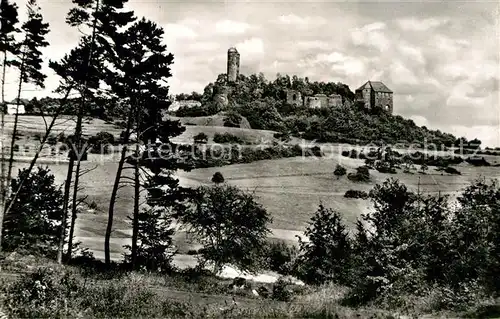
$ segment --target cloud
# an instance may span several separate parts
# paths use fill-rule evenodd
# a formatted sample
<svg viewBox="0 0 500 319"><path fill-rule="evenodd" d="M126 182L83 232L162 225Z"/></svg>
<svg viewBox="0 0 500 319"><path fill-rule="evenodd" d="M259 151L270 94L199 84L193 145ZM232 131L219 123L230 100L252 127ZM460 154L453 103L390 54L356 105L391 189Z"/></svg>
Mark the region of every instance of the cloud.
<svg viewBox="0 0 500 319"><path fill-rule="evenodd" d="M381 52L385 52L390 48L391 44L389 39L385 33L386 28L386 24L382 22L374 22L376 23L369 24L362 27L358 28L351 29L351 38L352 42L355 46L373 48L377 49Z"/></svg>
<svg viewBox="0 0 500 319"><path fill-rule="evenodd" d="M215 25L215 29L216 33L221 34L242 34L248 31L251 27L251 25L247 23L230 20L221 20L223 21L218 21Z"/></svg>
<svg viewBox="0 0 500 319"><path fill-rule="evenodd" d="M196 38L198 34L189 26L185 24L179 23L169 23L164 26L165 34L167 38L172 39L192 39Z"/></svg>
<svg viewBox="0 0 500 319"><path fill-rule="evenodd" d="M420 19L413 17L408 17L404 18L396 19L396 23L402 30L409 31L415 31L419 32L426 31L433 29L446 24L449 22L449 18L432 18Z"/></svg>
<svg viewBox="0 0 500 319"><path fill-rule="evenodd" d="M265 53L264 52L264 43L262 39L256 37L252 37L236 44L236 47L241 56L245 58L249 57L252 58L256 56L260 56Z"/></svg>
<svg viewBox="0 0 500 319"><path fill-rule="evenodd" d="M300 16L293 14L289 14L285 15L281 15L276 19L274 21L275 23L287 26L304 27L308 27L308 28L321 26L327 24L328 21L323 17L317 16L314 17L310 16Z"/></svg>

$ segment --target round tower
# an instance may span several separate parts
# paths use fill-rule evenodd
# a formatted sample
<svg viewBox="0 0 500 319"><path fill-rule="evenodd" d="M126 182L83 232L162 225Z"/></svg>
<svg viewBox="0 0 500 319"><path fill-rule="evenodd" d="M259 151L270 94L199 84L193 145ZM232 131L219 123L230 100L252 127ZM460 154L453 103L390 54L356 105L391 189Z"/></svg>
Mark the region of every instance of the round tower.
<svg viewBox="0 0 500 319"><path fill-rule="evenodd" d="M240 55L236 49L236 48L232 47L228 50L227 61L227 76L228 82L236 82L239 75L240 57Z"/></svg>

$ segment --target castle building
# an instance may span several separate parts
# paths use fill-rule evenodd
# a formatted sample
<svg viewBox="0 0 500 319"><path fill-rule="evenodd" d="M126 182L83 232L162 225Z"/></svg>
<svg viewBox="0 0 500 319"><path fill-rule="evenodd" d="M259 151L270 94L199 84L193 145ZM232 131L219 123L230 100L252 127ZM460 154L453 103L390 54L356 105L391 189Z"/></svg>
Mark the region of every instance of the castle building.
<svg viewBox="0 0 500 319"><path fill-rule="evenodd" d="M235 47L232 47L228 50L227 55L227 81L230 82L236 82L238 78L239 74L240 60L240 55Z"/></svg>
<svg viewBox="0 0 500 319"><path fill-rule="evenodd" d="M298 106L304 106L310 108L315 108L338 107L342 107L342 96L338 94L332 94L328 96L324 94L317 94L313 96L307 96L303 97L299 91L293 90L287 90L287 103L291 105Z"/></svg>
<svg viewBox="0 0 500 319"><path fill-rule="evenodd" d="M356 101L363 103L366 109L375 109L377 108L382 109L391 114L393 113L393 93L386 85L381 82L377 81L369 81L360 87L355 91Z"/></svg>

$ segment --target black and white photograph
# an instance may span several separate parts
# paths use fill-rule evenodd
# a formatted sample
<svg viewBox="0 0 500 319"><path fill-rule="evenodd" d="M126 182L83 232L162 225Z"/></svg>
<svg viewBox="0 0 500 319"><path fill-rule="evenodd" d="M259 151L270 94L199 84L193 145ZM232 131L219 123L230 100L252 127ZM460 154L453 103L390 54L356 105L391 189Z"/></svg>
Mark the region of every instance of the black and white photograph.
<svg viewBox="0 0 500 319"><path fill-rule="evenodd" d="M0 0L1 123L0 131L0 319L29 318L304 318L327 319L500 318L500 1L489 0Z"/></svg>

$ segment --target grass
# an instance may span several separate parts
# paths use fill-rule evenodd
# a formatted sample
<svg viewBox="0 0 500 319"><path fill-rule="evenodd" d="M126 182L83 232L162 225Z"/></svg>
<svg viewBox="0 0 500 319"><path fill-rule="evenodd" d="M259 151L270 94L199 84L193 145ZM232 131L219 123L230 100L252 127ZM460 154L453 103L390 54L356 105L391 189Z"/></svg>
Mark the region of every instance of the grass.
<svg viewBox="0 0 500 319"><path fill-rule="evenodd" d="M255 193L258 201L272 214L273 222L271 226L275 237L296 242L295 235L302 232L321 202L325 205L342 213L347 224L353 225L360 214L368 212L371 204L365 200L344 198L345 192L350 189L368 191L375 185L390 177L400 179L410 190L426 193L440 193L454 195L477 177L499 178L500 174L496 167L476 167L466 164L456 166L463 175L451 175L435 171L431 166L427 174L404 174L390 175L371 170L371 181L367 183L352 183L345 176L338 179L332 174L338 163L347 168L348 174L364 163L360 160L341 157L339 148L324 158L288 158L211 168L197 169L190 172L178 172L182 184L186 186L196 186L204 184L211 184L211 177L215 172L220 171L228 183ZM83 212L78 216L76 236L83 242L83 246L90 248L98 254L102 253L102 243L107 221L107 212L112 185L116 174L116 158L103 160L98 156L89 155L89 161L82 163L82 170L93 169L81 178L82 194L88 195L88 202L94 201L97 205L96 211L92 213ZM129 241L130 236L127 231L130 227L127 218L132 212L133 191L129 186L120 189L115 211L112 251L115 257L119 258L123 250L121 246ZM214 134L228 132L254 142L272 139L275 132L215 126L194 126L188 125L184 134L176 138L178 142L191 143L194 135L204 131L212 140ZM20 116L20 130L25 142L35 133L43 132L44 122L40 116ZM85 122L84 129L85 134L94 135L101 131L108 131L118 137L120 130L113 125L94 119L89 124ZM62 164L48 164L56 178L56 182L62 184L66 175L67 165ZM64 131L67 136L75 124L66 117L61 119L56 127L55 133ZM179 234L178 243L182 251L190 248ZM13 116L6 115L7 131L12 127ZM27 167L27 163L15 162L14 173L18 168ZM348 145L337 145L344 150L354 148ZM486 159L494 164L495 157Z"/></svg>
<svg viewBox="0 0 500 319"><path fill-rule="evenodd" d="M403 315L414 318L453 318L462 317L481 318L490 317L498 311L498 300L487 300L465 313L442 312L434 313L432 309L421 307L429 301L428 297L418 300L411 300L411 306L405 309L383 308L368 305L360 308L352 308L343 305L343 300L348 292L347 288L330 283L317 287L298 287L287 283L286 288L293 296L290 302L275 301L272 297L254 296L250 290L264 287L272 293L274 285L249 282L249 287L242 290L234 290L230 288L231 280L219 278L208 274L195 276L186 272L177 272L167 276L149 273L112 271L104 273L86 270L73 266L58 266L49 261L38 260L34 262L20 255L22 261L32 266L31 274L9 277L9 273L0 272L2 283L0 298L0 308L12 317L63 318L68 317L101 318L277 318L399 318Z"/></svg>

